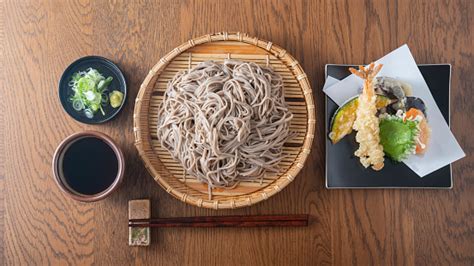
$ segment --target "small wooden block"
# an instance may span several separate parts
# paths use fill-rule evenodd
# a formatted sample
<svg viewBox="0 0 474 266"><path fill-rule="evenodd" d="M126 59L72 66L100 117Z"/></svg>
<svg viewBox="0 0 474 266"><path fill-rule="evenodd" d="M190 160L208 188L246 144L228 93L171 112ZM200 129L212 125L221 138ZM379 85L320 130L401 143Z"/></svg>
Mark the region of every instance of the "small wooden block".
<svg viewBox="0 0 474 266"><path fill-rule="evenodd" d="M129 219L147 219L151 218L151 214L150 201L149 199L141 199L139 200L133 200L129 201ZM150 245L150 227L145 227L142 228L138 227L129 227L129 246L146 246Z"/></svg>

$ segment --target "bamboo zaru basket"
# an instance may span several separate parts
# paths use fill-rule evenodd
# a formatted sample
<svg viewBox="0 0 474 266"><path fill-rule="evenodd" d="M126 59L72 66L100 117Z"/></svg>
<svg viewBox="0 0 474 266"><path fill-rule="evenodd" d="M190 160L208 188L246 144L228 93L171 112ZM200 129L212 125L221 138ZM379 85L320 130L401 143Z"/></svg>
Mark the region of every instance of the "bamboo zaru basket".
<svg viewBox="0 0 474 266"><path fill-rule="evenodd" d="M312 96L312 91L307 76L297 61L283 49L269 42L240 33L223 33L206 35L192 39L177 47L162 58L150 71L141 86L135 102L134 117L134 126L135 144L146 167L155 180L171 195L184 202L200 207L219 209L236 208L251 205L266 199L280 191L291 182L302 168L310 152L315 130L315 108ZM291 122L291 131L296 132L296 137L290 139L284 146L283 152L285 157L279 164L280 173L267 173L261 182L241 182L233 189L216 188L212 190L212 198L209 200L208 186L193 177L186 174L178 161L174 160L166 150L160 146L157 136L158 109L161 102L168 83L177 72L195 67L198 63L209 60L222 62L226 59L234 59L251 62L266 66L270 66L283 77L285 98L294 116Z"/></svg>

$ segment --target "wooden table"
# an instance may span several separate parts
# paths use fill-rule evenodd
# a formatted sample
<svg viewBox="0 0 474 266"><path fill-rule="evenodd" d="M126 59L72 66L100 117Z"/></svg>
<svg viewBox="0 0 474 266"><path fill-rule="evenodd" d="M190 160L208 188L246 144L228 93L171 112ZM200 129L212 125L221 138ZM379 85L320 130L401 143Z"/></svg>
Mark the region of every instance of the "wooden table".
<svg viewBox="0 0 474 266"><path fill-rule="evenodd" d="M474 64L473 21L474 1L381 1L211 1L158 1L153 3L144 1L58 1L0 0L0 20L0 74L0 261L9 264L140 264L148 263L170 265L200 264L205 265L261 265L374 264L378 265L399 264L474 264L474 178L473 102ZM141 83L151 67L168 51L192 37L223 30L244 32L283 46L300 61L311 81L317 106L317 133L308 163L299 176L279 194L252 207L229 211L213 211L189 206L169 196L146 172L133 144L132 119L134 100ZM323 98L324 64L329 63L367 63L398 47L407 42L418 63L451 63L453 67L451 102L452 114L452 129L468 156L453 165L454 189L448 190L325 190L324 185L324 147ZM58 143L68 135L86 129L101 131L113 137L125 151L127 168L124 184L110 198L96 203L79 203L64 196L54 184L51 169L51 158ZM67 65L79 57L92 54L104 56L118 63L128 78L129 94L125 108L116 119L103 125L89 126L74 121L63 111L58 98L57 86L60 75ZM147 248L131 248L127 246L127 201L135 198L152 198L154 215L163 217L200 215L310 213L312 221L308 228L199 229L175 228L152 231L153 245Z"/></svg>

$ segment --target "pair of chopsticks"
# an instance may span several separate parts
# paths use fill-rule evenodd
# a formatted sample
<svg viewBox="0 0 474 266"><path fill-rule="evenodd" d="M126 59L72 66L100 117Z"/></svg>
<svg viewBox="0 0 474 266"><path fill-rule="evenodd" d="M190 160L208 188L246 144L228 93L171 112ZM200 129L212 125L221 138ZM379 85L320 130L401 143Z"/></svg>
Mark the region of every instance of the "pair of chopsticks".
<svg viewBox="0 0 474 266"><path fill-rule="evenodd" d="M293 227L307 226L309 218L308 214L299 214L297 215L273 215L251 216L212 216L165 218L143 219L129 219L129 227L276 227L280 226Z"/></svg>

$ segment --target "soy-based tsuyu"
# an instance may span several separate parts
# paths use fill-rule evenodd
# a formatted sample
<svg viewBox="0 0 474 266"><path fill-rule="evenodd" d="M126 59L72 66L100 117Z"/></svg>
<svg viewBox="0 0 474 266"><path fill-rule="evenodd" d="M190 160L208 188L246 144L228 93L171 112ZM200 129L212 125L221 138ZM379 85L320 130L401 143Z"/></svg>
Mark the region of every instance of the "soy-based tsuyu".
<svg viewBox="0 0 474 266"><path fill-rule="evenodd" d="M63 160L62 177L65 184L78 193L87 195L91 195L99 193L110 187L116 178L119 166L117 157L113 149L104 141L95 137L84 137L75 141L66 149Z"/></svg>

